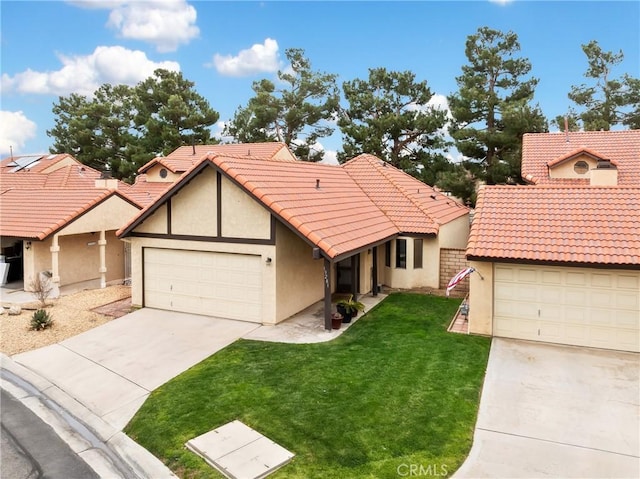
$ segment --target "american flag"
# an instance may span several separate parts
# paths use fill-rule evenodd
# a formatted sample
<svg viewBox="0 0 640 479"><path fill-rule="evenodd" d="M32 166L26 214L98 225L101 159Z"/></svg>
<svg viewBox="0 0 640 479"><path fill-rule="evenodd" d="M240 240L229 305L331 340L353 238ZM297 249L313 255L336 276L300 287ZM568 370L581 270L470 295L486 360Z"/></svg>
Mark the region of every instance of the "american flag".
<svg viewBox="0 0 640 479"><path fill-rule="evenodd" d="M449 296L450 291L468 275L476 270L472 267L468 267L455 275L449 282L447 286L446 292L446 296Z"/></svg>

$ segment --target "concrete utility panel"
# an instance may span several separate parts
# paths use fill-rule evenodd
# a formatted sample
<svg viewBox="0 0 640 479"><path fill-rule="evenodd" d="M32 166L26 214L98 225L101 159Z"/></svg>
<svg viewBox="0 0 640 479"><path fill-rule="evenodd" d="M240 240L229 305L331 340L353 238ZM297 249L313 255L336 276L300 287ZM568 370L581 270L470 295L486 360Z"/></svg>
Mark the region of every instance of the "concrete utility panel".
<svg viewBox="0 0 640 479"><path fill-rule="evenodd" d="M193 452L204 458L206 462L226 476L233 479L259 479L267 476L289 462L295 455L241 422L236 420L188 441L185 446Z"/></svg>

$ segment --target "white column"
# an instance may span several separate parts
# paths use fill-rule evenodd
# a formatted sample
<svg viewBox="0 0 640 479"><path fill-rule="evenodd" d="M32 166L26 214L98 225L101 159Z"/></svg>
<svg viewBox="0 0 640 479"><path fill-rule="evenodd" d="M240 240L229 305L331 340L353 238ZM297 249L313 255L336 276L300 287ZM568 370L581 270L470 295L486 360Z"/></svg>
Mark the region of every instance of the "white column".
<svg viewBox="0 0 640 479"><path fill-rule="evenodd" d="M52 264L52 276L51 280L54 287L60 287L59 264L59 253L60 249L59 244L59 238L57 234L55 234L52 239L52 243L50 248Z"/></svg>
<svg viewBox="0 0 640 479"><path fill-rule="evenodd" d="M100 287L105 289L106 285L106 274L107 270L106 263L106 247L107 243L104 229L102 230L100 232L100 238L98 242L99 247L100 261L100 266L99 270L100 274Z"/></svg>

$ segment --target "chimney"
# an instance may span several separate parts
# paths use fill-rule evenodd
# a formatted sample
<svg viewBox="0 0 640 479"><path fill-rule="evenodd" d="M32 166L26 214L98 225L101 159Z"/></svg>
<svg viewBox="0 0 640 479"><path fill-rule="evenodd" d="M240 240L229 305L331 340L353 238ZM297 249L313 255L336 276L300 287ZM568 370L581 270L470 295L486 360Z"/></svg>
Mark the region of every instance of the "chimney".
<svg viewBox="0 0 640 479"><path fill-rule="evenodd" d="M106 167L101 173L100 177L95 180L95 188L112 189L118 189L118 180L113 178L111 170Z"/></svg>
<svg viewBox="0 0 640 479"><path fill-rule="evenodd" d="M596 167L590 171L590 186L614 186L618 184L618 174L617 167L612 163L610 159L598 159Z"/></svg>

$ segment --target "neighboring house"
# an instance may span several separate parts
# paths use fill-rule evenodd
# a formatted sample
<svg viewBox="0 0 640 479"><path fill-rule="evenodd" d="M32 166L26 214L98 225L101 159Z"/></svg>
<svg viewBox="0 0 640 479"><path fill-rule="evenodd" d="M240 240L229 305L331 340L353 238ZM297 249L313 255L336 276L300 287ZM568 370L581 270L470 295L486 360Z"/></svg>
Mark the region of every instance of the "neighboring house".
<svg viewBox="0 0 640 479"><path fill-rule="evenodd" d="M85 283L101 287L124 280L127 275L125 245L114 233L128 219L137 214L141 206L126 195L127 185L110 178L102 177L101 173L80 163L68 154L51 154L6 158L0 162L0 225L2 257L9 266L6 281L23 282L25 290L29 291L31 282L42 272L49 272L54 287Z"/></svg>
<svg viewBox="0 0 640 479"><path fill-rule="evenodd" d="M465 247L469 230L468 209L440 192L370 155L362 155L339 167L298 161L280 144L263 144L262 148L277 148L277 155L242 144L234 156L228 152L190 155L191 165L169 189L117 233L132 246L132 300L134 305L217 316L274 325L324 298L325 304L325 327L330 328L331 294L339 290L359 294L377 291L380 284L401 288L439 287L440 252L444 249L461 249ZM168 174L181 171L167 159L157 159L141 169L150 179L166 168Z"/></svg>
<svg viewBox="0 0 640 479"><path fill-rule="evenodd" d="M530 340L640 352L640 131L635 131L526 134L523 145L523 176L537 186L486 186L480 189L466 256L477 272L471 274L469 332Z"/></svg>
<svg viewBox="0 0 640 479"><path fill-rule="evenodd" d="M197 162L206 154L215 154L237 156L248 156L285 161L298 161L284 143L274 142L268 143L203 145L184 146L177 149L165 157L157 157L141 167L138 171L135 182L128 191L128 195L144 206L151 204Z"/></svg>

